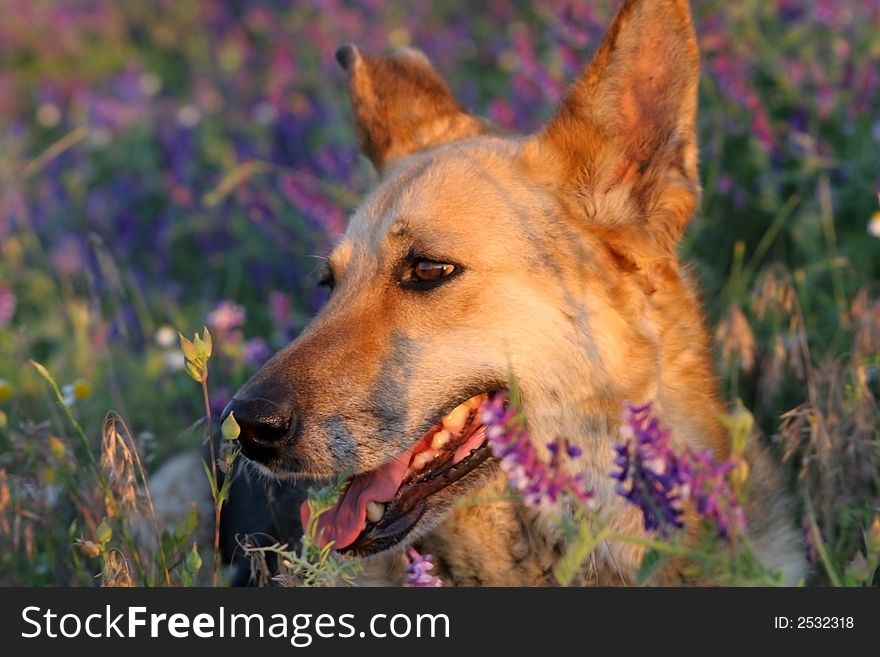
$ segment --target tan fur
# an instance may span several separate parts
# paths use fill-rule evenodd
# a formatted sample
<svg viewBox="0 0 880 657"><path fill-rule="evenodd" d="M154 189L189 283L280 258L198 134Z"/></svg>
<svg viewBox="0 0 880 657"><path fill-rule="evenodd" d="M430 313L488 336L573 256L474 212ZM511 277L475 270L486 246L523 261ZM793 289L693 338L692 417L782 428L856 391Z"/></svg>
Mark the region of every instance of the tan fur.
<svg viewBox="0 0 880 657"><path fill-rule="evenodd" d="M374 469L411 445L439 416L475 392L474 385L504 382L511 368L520 384L533 440L540 447L561 434L584 448L578 464L596 490L600 512L617 530L640 534L640 514L614 493L610 474L623 404L654 401L676 444L710 449L721 459L728 453L709 340L695 288L674 249L700 201L694 122L699 56L685 0L625 0L591 64L569 90L554 120L536 136L508 136L464 112L424 56L411 50L391 58L372 57L348 46L339 58L349 73L353 108L363 149L382 173L382 183L352 216L347 234L329 260L337 285L331 299L300 338L274 357L236 396L284 400L295 412L299 436L277 468L296 462L298 472L318 477ZM435 556L448 584L546 585L561 549L551 520L512 501L461 506L428 517L412 536ZM778 475L766 455L755 447L754 491L748 513L762 560L785 571L790 584L802 574L798 535L792 527ZM642 556L642 548L615 544L601 546L585 567L586 579L601 584L629 584ZM429 293L415 293L399 286L400 269L411 251L461 266L461 275ZM504 478L497 472L470 496L492 499L503 490ZM663 583L682 581L676 569L663 574Z"/></svg>

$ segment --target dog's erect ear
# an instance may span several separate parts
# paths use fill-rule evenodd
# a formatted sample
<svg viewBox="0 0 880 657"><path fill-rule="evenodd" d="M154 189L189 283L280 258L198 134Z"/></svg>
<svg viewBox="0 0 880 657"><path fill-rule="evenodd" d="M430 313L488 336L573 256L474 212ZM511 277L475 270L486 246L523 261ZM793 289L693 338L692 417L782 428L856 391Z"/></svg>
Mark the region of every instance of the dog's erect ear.
<svg viewBox="0 0 880 657"><path fill-rule="evenodd" d="M362 52L356 46L348 44L339 48L336 54L337 61L348 72L350 93L358 134L362 149L380 172L389 161L435 145L479 134L486 128L482 121L464 111L424 54L416 49L402 49L388 57L374 57Z"/></svg>
<svg viewBox="0 0 880 657"><path fill-rule="evenodd" d="M556 180L583 201L583 210L596 224L608 223L609 233L620 233L620 240L638 241L630 248L673 249L699 202L695 122L699 68L697 44L687 0L624 0L597 52L580 79L570 87L554 120L525 147L536 168L550 169Z"/></svg>

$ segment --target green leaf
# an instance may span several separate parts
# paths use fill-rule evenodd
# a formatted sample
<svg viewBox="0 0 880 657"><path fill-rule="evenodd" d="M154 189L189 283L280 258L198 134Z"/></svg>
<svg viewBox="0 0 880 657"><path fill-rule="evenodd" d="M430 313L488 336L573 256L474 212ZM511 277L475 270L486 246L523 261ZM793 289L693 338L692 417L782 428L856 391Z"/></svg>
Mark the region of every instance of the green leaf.
<svg viewBox="0 0 880 657"><path fill-rule="evenodd" d="M202 462L204 471L208 480L211 490L212 498L216 504L218 497L217 482L213 473L208 463L203 460Z"/></svg>
<svg viewBox="0 0 880 657"><path fill-rule="evenodd" d="M161 546L162 550L166 553L170 553L173 549L176 535L176 529L172 532L164 528L161 533Z"/></svg>

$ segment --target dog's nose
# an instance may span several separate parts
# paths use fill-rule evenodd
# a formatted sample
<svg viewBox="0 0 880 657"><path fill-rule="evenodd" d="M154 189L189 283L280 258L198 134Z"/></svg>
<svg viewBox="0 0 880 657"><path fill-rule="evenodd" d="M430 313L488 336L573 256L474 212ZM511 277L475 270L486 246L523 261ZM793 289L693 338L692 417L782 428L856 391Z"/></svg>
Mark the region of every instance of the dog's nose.
<svg viewBox="0 0 880 657"><path fill-rule="evenodd" d="M226 420L232 413L240 429L238 439L248 456L249 448L256 450L274 449L280 442L290 434L293 422L292 413L288 412L276 403L262 398L235 398L225 408L222 415L221 422Z"/></svg>

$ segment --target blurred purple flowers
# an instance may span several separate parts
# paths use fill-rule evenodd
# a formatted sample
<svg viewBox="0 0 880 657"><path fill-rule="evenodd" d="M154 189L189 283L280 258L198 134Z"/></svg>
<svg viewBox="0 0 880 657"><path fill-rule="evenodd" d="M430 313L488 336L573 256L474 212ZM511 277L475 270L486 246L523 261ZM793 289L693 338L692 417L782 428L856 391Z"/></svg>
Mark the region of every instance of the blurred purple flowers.
<svg viewBox="0 0 880 657"><path fill-rule="evenodd" d="M414 547L410 546L407 551L407 561L408 563L405 575L404 585L410 587L442 587L443 583L441 578L430 573L434 569L433 557L430 555L421 555Z"/></svg>
<svg viewBox="0 0 880 657"><path fill-rule="evenodd" d="M680 466L683 472L683 477L690 496L694 502L698 513L713 524L721 538L728 539L736 534L745 530L746 522L745 514L731 485L729 476L735 465L731 461L717 462L708 450L695 451L688 449Z"/></svg>
<svg viewBox="0 0 880 657"><path fill-rule="evenodd" d="M645 530L668 536L672 530L682 528L682 503L687 497L692 500L698 513L713 524L719 536L726 539L745 529L745 515L728 476L735 466L731 461L717 462L708 450L697 451L687 448L682 455L675 454L670 445L670 429L662 427L659 418L652 415L652 407L650 403L638 407L627 405L621 430L622 443L615 447L617 454L615 464L619 469L610 475L618 481L617 492L631 503L640 508L643 514Z"/></svg>
<svg viewBox="0 0 880 657"><path fill-rule="evenodd" d="M246 311L244 307L228 300L220 302L208 316L207 321L208 325L217 333L221 335L228 335L243 325L246 317Z"/></svg>
<svg viewBox="0 0 880 657"><path fill-rule="evenodd" d="M524 502L529 506L548 507L557 503L565 494L585 504L590 504L594 498L592 492L587 488L584 473L571 474L566 467L566 462L580 456L580 449L559 438L547 445L551 457L549 462L542 459L532 443L522 420L506 394L496 394L484 407L481 421L486 426L487 437L494 455L501 460L501 467L507 474L510 484L523 495Z"/></svg>

